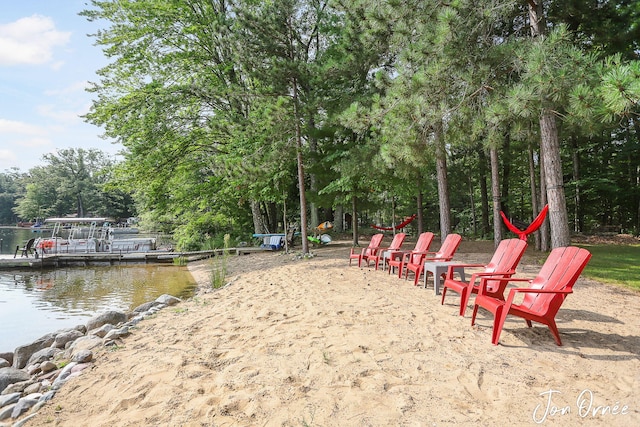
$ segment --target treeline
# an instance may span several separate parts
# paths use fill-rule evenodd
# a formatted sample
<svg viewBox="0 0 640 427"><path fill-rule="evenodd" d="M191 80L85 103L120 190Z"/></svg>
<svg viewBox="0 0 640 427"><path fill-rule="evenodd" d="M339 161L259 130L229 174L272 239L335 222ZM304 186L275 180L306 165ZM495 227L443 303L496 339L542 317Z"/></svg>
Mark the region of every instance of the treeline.
<svg viewBox="0 0 640 427"><path fill-rule="evenodd" d="M0 224L14 225L18 222L33 222L40 221L48 217L62 217L70 215L100 217L120 218L124 219L134 216L136 211L132 194L123 187L118 187L113 176L114 162L104 153L95 149L63 149L54 154L46 154L43 158L43 165L35 167L26 172L22 172L16 169L0 173Z"/></svg>
<svg viewBox="0 0 640 427"><path fill-rule="evenodd" d="M429 230L445 235L454 230L469 236L504 238L499 211L528 224L548 203L549 215L535 243L543 250L569 243L571 233L614 229L637 234L640 230L640 133L638 101L640 97L640 3L633 1L456 0L452 1L332 0L170 0L93 1L83 15L102 27L92 36L111 61L92 88L94 103L87 119L125 146L125 160L113 171L117 180L134 194L137 208L150 221L172 225L183 247L196 248L208 236L282 230L285 223L295 221L303 233L303 252L308 251L305 232L324 220L333 220L337 229L351 228L357 243L358 225L376 222L389 225L417 212L418 231Z"/></svg>

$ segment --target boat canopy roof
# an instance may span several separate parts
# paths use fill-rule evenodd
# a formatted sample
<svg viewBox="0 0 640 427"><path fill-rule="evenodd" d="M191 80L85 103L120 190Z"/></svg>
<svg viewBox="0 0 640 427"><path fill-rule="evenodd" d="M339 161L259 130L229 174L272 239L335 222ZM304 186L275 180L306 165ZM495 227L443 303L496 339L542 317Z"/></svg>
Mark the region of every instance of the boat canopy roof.
<svg viewBox="0 0 640 427"><path fill-rule="evenodd" d="M83 217L57 218L49 218L45 219L45 222L62 223L90 223L94 222L99 223L110 222L111 220L110 218L102 217Z"/></svg>

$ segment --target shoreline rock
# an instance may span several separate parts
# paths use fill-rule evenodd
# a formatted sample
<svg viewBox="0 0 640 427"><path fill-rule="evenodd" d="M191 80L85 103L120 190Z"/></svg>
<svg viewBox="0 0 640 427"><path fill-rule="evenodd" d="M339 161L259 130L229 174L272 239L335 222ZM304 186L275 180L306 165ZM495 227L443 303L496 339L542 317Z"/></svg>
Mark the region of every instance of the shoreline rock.
<svg viewBox="0 0 640 427"><path fill-rule="evenodd" d="M117 341L131 334L131 328L141 321L166 307L174 305L182 301L178 298L165 294L154 300L136 307L130 314L119 311L109 311L98 315L90 319L83 325L46 334L31 343L17 347L13 352L0 353L0 427L11 425L24 425L48 401L54 398L56 392L70 379L80 375L82 371L91 365L94 359L94 349L117 344ZM7 420L11 420L12 424L3 424Z"/></svg>

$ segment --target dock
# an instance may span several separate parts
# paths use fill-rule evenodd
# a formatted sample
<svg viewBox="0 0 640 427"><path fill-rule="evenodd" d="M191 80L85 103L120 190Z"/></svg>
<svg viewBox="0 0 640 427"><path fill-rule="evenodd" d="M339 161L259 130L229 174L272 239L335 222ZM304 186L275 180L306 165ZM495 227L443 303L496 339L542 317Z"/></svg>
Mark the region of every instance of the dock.
<svg viewBox="0 0 640 427"><path fill-rule="evenodd" d="M245 255L255 252L264 252L265 249L257 247L240 247L238 248L220 249L200 251L179 252L165 251L139 252L112 252L48 254L36 257L31 254L27 257L14 256L9 254L0 254L0 269L27 269L50 268L73 266L104 265L115 265L131 263L172 263L177 259L189 262L200 260L222 255L223 253L239 255Z"/></svg>

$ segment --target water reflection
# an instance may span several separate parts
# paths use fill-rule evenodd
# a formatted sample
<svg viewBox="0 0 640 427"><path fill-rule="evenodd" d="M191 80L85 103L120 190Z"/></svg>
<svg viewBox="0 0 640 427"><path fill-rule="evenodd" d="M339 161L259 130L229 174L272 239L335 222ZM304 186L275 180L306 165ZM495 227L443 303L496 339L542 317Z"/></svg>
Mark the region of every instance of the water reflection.
<svg viewBox="0 0 640 427"><path fill-rule="evenodd" d="M150 301L165 293L182 298L191 296L196 286L195 281L186 268L169 265L140 265L131 265L96 267L84 267L38 271L0 271L0 352L13 350L16 346L28 343L49 332L83 323L94 315L111 309L128 311L145 302Z"/></svg>

